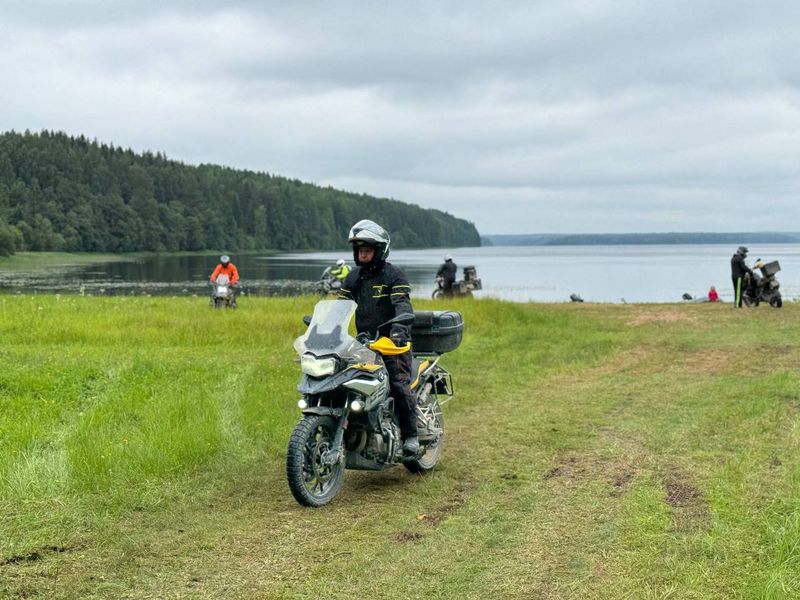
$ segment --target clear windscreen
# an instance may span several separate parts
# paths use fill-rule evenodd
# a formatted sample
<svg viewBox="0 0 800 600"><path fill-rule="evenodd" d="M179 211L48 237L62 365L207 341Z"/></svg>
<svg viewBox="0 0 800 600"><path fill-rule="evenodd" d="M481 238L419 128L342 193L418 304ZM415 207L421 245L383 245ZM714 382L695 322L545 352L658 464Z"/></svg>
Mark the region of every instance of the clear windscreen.
<svg viewBox="0 0 800 600"><path fill-rule="evenodd" d="M294 347L300 356L306 352L310 352L318 356L332 354L344 356L350 346L357 342L348 332L349 326L356 309L356 303L350 300L321 300L315 307L312 319L306 332L295 340Z"/></svg>

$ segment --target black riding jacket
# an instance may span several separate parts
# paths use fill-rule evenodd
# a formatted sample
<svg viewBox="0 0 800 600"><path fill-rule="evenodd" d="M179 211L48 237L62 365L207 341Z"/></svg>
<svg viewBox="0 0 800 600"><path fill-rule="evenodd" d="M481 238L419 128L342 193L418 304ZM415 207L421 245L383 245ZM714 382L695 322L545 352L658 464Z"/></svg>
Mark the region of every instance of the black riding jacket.
<svg viewBox="0 0 800 600"><path fill-rule="evenodd" d="M731 260L732 278L735 279L742 277L747 273L752 273L752 270L746 266L744 257L737 253L733 255Z"/></svg>
<svg viewBox="0 0 800 600"><path fill-rule="evenodd" d="M338 298L354 300L358 306L356 310L356 326L359 333L366 332L371 336L375 335L380 325L400 314L408 313L414 314L410 299L410 286L407 278L401 269L387 262L383 262L367 267L357 266L345 278L338 294ZM403 332L406 339L410 339L410 327L396 324L380 329L380 335L390 336L392 327Z"/></svg>
<svg viewBox="0 0 800 600"><path fill-rule="evenodd" d="M452 282L456 279L457 268L456 264L452 261L445 261L439 268L437 272L437 276L441 276L444 280Z"/></svg>

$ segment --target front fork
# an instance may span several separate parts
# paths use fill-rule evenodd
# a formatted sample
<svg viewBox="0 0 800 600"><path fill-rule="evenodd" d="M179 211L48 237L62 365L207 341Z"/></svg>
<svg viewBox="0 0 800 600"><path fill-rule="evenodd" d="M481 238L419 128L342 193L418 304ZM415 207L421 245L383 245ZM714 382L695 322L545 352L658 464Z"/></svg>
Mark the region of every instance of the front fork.
<svg viewBox="0 0 800 600"><path fill-rule="evenodd" d="M332 467L340 462L344 462L345 454L344 452L343 441L344 434L348 426L348 418L350 410L349 406L345 407L339 420L332 444L330 449L321 455L321 461L323 465Z"/></svg>

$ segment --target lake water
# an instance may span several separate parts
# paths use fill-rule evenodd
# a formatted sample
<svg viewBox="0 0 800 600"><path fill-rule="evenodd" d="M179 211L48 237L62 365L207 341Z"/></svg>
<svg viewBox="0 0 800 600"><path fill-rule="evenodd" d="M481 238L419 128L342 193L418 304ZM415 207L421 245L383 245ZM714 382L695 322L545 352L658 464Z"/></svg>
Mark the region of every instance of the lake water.
<svg viewBox="0 0 800 600"><path fill-rule="evenodd" d="M404 269L412 284L414 297L430 297L435 272L445 253L451 253L459 267L459 280L464 266L474 265L484 285L475 297L493 297L515 301L567 302L571 293L579 294L585 301L608 302L680 302L683 293L704 297L711 285L715 286L723 299L731 301L730 259L735 248L728 245L614 245L610 246L548 246L463 248L424 250L392 250L389 260ZM46 274L30 274L21 282L9 276L0 276L0 288L5 291L76 292L80 293L115 294L203 294L207 293L207 279L216 262L217 255L193 255L189 256L158 256L127 262L110 263ZM261 295L295 293L312 290L323 269L342 257L351 262L352 254L344 250L339 252L281 254L268 256L257 254L234 255L246 293ZM779 260L783 270L777 275L785 299L800 298L800 244L751 246L748 265L760 257L766 261Z"/></svg>

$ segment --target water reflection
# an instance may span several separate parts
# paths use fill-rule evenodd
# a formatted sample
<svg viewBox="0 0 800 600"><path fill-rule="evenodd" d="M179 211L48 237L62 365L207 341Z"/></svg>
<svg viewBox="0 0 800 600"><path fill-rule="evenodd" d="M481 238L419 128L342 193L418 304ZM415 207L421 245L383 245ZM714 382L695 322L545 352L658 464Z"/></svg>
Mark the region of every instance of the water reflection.
<svg viewBox="0 0 800 600"><path fill-rule="evenodd" d="M727 245L655 245L651 246L569 246L501 247L392 251L389 261L405 270L412 285L412 297L429 297L433 289L433 277L445 253L453 254L461 279L463 266L475 265L484 289L476 293L477 297L495 297L516 301L568 302L570 293L577 293L589 302L680 302L683 293L704 297L710 285L715 285L724 300L731 301L730 258L734 249ZM0 290L15 292L63 292L93 294L210 294L208 278L218 260L218 254L160 256L37 273L0 273ZM342 258L352 264L352 255L343 251L266 255L262 253L240 254L231 256L241 274L243 292L255 295L282 295L313 293L323 270ZM782 270L778 275L784 297L788 300L800 297L800 244L751 246L750 257L780 261Z"/></svg>
<svg viewBox="0 0 800 600"><path fill-rule="evenodd" d="M219 255L214 254L163 255L123 260L114 262L26 273L0 273L0 290L7 292L73 293L97 295L146 295L203 294L210 293L209 276L218 262ZM294 295L315 292L323 271L334 264L337 258L352 258L345 255L325 254L266 255L259 253L234 255L232 260L239 270L241 278L241 290L248 295ZM413 285L433 289L431 284L436 265L415 266L407 273Z"/></svg>

